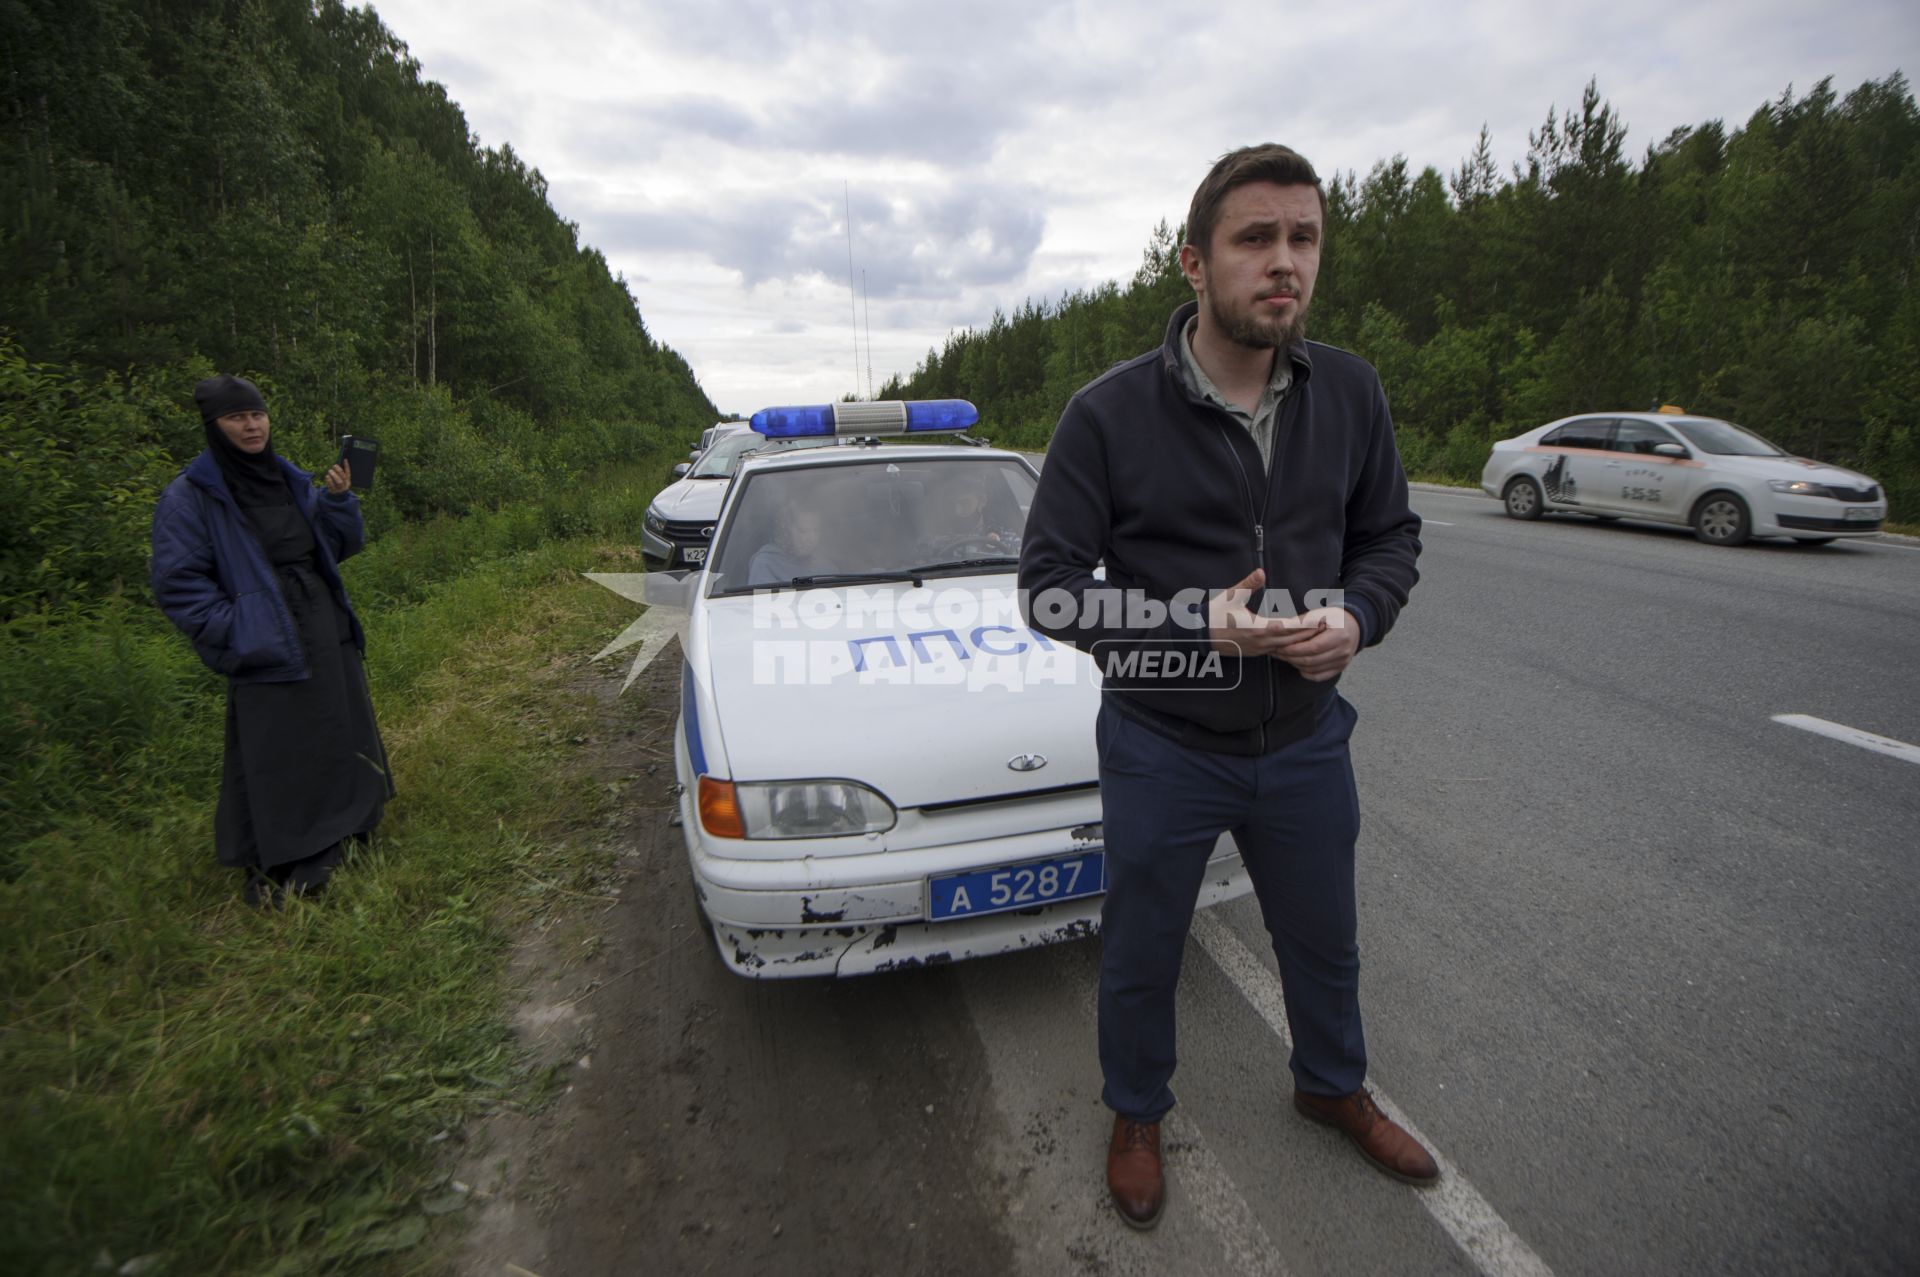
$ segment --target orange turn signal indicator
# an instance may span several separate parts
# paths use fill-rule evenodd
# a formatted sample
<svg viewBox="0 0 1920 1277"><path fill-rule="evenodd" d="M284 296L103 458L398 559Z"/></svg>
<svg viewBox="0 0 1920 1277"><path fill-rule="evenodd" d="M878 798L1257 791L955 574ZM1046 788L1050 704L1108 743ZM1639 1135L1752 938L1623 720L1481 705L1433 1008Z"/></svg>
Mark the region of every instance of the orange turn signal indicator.
<svg viewBox="0 0 1920 1277"><path fill-rule="evenodd" d="M735 789L730 781L703 775L698 779L698 807L702 826L708 833L717 837L744 838L744 828Z"/></svg>

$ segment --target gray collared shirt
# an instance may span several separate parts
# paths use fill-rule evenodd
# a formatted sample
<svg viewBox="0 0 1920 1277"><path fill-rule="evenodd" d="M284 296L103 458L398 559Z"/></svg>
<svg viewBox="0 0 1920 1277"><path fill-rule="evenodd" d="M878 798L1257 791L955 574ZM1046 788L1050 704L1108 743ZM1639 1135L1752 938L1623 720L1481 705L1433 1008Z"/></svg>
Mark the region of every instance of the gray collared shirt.
<svg viewBox="0 0 1920 1277"><path fill-rule="evenodd" d="M1261 457L1263 468L1270 473L1275 436L1277 411L1293 381L1292 364L1284 349L1276 350L1272 374L1255 412L1251 414L1226 399L1194 357L1191 341L1198 322L1195 315L1183 329L1181 340L1182 365L1188 388L1193 394L1222 408L1249 430Z"/></svg>

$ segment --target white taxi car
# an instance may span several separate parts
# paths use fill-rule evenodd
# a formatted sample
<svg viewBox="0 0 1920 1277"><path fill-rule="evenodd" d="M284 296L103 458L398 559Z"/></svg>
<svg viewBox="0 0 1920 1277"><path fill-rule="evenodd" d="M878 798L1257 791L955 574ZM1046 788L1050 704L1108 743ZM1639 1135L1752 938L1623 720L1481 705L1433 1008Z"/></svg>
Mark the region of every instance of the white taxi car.
<svg viewBox="0 0 1920 1277"><path fill-rule="evenodd" d="M1483 490L1502 500L1509 516L1528 521L1555 510L1690 526L1699 539L1713 545L1735 546L1753 537L1788 537L1809 545L1876 533L1888 512L1883 488L1872 478L1835 466L1793 456L1756 434L1730 422L1665 408L1657 412L1611 412L1564 418L1495 444L1480 479Z"/></svg>
<svg viewBox="0 0 1920 1277"><path fill-rule="evenodd" d="M882 443L879 436L961 431L978 416L963 400L771 409L755 415L753 428L766 437L838 440L841 446L746 454L729 489L705 569L689 579L681 712L674 746L682 827L699 904L723 961L741 975L764 978L850 975L971 958L1086 936L1097 930L1106 875L1093 727L1100 693L1092 661L1024 626L1014 576L1037 472L1017 454L953 442ZM1208 870L1202 905L1242 895L1250 888L1233 842L1223 837Z"/></svg>

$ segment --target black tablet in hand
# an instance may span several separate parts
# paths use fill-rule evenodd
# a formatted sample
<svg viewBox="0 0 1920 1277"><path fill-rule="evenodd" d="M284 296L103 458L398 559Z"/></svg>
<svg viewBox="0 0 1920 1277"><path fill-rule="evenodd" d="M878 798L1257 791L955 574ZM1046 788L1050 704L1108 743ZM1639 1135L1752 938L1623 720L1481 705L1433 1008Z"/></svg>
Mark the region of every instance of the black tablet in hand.
<svg viewBox="0 0 1920 1277"><path fill-rule="evenodd" d="M358 491L370 491L373 487L378 451L377 441L363 436L343 435L340 461L349 466L351 489Z"/></svg>

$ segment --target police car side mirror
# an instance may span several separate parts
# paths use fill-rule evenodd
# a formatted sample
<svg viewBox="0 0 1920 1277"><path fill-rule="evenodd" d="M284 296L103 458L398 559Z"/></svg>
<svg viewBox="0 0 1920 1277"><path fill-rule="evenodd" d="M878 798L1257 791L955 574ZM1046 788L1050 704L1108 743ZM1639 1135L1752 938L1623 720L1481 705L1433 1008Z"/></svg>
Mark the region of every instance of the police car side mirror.
<svg viewBox="0 0 1920 1277"><path fill-rule="evenodd" d="M1655 455L1678 458L1685 458L1690 455L1687 449L1681 444L1671 442L1657 443L1652 450Z"/></svg>
<svg viewBox="0 0 1920 1277"><path fill-rule="evenodd" d="M673 478L678 479L684 477L689 471L691 467L689 463L678 463L672 469L672 474Z"/></svg>

